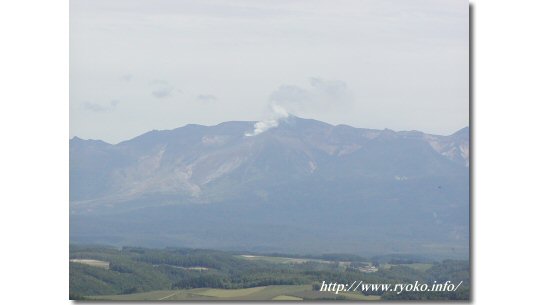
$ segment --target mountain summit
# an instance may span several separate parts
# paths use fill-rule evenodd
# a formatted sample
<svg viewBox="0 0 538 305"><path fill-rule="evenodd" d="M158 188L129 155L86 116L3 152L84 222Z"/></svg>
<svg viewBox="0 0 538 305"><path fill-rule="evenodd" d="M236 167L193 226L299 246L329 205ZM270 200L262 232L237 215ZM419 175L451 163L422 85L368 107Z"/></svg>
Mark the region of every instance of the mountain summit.
<svg viewBox="0 0 538 305"><path fill-rule="evenodd" d="M74 138L70 141L70 181L71 239L75 242L93 242L239 249L257 251L313 252L400 253L414 252L458 257L468 252L469 168L469 129L465 128L449 136L430 135L417 131L396 132L391 130L360 129L345 125L333 125L318 121L290 116L281 120L277 126L252 136L245 135L253 131L255 122L227 122L212 126L188 125L173 130L153 131L114 145L99 141ZM155 234L149 237L148 228Z"/></svg>

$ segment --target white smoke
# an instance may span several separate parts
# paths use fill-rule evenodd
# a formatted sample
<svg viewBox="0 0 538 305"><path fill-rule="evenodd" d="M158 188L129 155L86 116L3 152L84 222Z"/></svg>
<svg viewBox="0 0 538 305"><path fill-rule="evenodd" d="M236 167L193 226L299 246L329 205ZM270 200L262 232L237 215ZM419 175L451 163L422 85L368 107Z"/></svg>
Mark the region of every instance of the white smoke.
<svg viewBox="0 0 538 305"><path fill-rule="evenodd" d="M255 136L264 132L270 129L278 126L280 120L288 117L289 113L281 106L274 104L270 104L271 112L271 116L268 120L259 121L254 124L254 131L249 133L245 133L245 136Z"/></svg>
<svg viewBox="0 0 538 305"><path fill-rule="evenodd" d="M245 133L245 136L256 136L270 129L278 126L281 120L287 118L290 114L311 117L319 116L319 114L326 115L330 112L348 111L353 105L354 98L352 93L345 82L337 80L327 80L313 77L309 79L308 86L282 85L270 94L268 109L270 113L267 119L255 123L253 131Z"/></svg>

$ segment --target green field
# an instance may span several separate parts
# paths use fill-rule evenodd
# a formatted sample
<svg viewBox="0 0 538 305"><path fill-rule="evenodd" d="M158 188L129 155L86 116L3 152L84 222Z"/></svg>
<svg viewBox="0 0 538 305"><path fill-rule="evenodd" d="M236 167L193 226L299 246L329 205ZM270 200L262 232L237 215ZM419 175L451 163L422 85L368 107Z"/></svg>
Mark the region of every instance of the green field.
<svg viewBox="0 0 538 305"><path fill-rule="evenodd" d="M434 264L428 263L418 263L398 264L393 264L385 263L380 266L381 269L389 269L394 266L399 266L408 267L415 270L422 272L424 272L430 269L433 265Z"/></svg>
<svg viewBox="0 0 538 305"><path fill-rule="evenodd" d="M282 301L303 300L348 300L425 299L446 300L450 299L465 300L469 298L469 265L467 261L446 260L441 262L412 260L412 258L392 256L381 263L377 259L345 254L331 254L315 256L297 256L281 254L250 254L212 250L179 248L153 249L134 247L115 248L103 246L70 246L70 273L69 282L70 299L75 300L224 300L278 300ZM404 283L442 281L463 281L461 292L443 294L437 293L399 294L380 292L373 295L364 295L357 292L341 292L337 295L333 292L319 291L323 282L351 283L357 281L368 283ZM379 266L379 270L371 271L360 270L367 266Z"/></svg>
<svg viewBox="0 0 538 305"><path fill-rule="evenodd" d="M325 263L329 264L334 262L330 261L318 259L300 258L278 257L280 256L270 256L248 255L240 255L237 257L243 258L249 260L258 260L265 261L273 263L280 263L297 264L309 262Z"/></svg>
<svg viewBox="0 0 538 305"><path fill-rule="evenodd" d="M434 265L430 263L412 263L410 264L402 264L399 266L406 266L415 270L423 272L428 270L429 269Z"/></svg>
<svg viewBox="0 0 538 305"><path fill-rule="evenodd" d="M380 296L365 296L358 293L344 293L337 295L330 292L325 292L313 291L311 285L274 285L240 289L223 289L203 288L176 290L165 290L123 295L116 295L94 296L88 297L88 299L95 300L109 300L124 301L143 300L147 301L152 300L169 300L173 301L188 300L279 300L283 301L300 300L328 300L332 299L363 300L379 300Z"/></svg>
<svg viewBox="0 0 538 305"><path fill-rule="evenodd" d="M253 261L262 261L279 264L302 264L307 263L330 264L337 264L337 267L341 270L343 270L350 265L350 261L333 261L320 259L306 258L295 258L275 256L248 255L238 255L240 258Z"/></svg>

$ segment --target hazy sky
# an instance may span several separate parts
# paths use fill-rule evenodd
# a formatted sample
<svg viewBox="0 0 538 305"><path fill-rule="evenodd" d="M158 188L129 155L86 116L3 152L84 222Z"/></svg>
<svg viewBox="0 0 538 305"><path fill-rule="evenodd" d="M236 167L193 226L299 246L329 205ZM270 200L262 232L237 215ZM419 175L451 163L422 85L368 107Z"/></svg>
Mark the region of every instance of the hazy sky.
<svg viewBox="0 0 538 305"><path fill-rule="evenodd" d="M279 105L297 116L313 118L335 124L347 124L357 127L423 131L438 134L449 134L468 125L468 1L450 0L370 0L329 1L293 0L272 1L138 0L70 0L70 135L117 143L153 129L172 129L190 123L212 125L231 120L262 120L271 116L270 105Z"/></svg>

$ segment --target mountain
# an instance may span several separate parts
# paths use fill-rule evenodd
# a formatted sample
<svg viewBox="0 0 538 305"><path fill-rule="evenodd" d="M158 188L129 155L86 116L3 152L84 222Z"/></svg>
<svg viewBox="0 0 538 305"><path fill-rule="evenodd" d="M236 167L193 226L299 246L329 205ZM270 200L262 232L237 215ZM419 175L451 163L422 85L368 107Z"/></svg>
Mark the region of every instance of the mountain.
<svg viewBox="0 0 538 305"><path fill-rule="evenodd" d="M344 125L334 126L320 121L292 117L280 121L278 126L255 136L244 135L253 131L254 122L227 122L214 126L188 125L173 130L153 131L114 145L99 141L74 138L70 140L70 184L71 242L79 242L153 246L180 246L236 250L311 253L341 252L367 254L408 253L455 257L467 257L469 238L469 129L465 128L449 136L430 135L417 131L396 132L391 130L362 129Z"/></svg>

